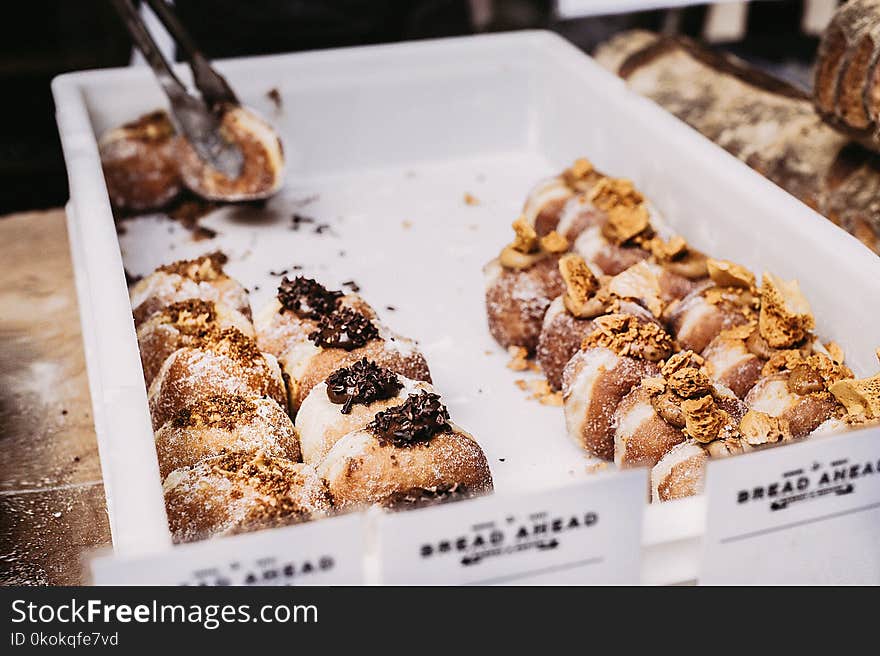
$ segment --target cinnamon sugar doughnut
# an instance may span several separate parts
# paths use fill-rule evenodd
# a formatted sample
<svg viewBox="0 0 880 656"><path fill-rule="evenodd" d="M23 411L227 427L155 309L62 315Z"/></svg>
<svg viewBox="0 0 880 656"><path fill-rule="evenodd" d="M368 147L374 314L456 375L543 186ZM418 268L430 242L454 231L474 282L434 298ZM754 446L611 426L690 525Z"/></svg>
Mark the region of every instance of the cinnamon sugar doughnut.
<svg viewBox="0 0 880 656"><path fill-rule="evenodd" d="M618 245L611 242L603 235L603 228L599 224L586 228L575 241L572 249L581 256L592 266L607 275L617 275L632 266L649 258L648 252L635 245Z"/></svg>
<svg viewBox="0 0 880 656"><path fill-rule="evenodd" d="M240 312L219 303L197 299L188 299L170 304L144 321L137 329L137 336L145 381L148 387L159 371L165 360L177 349L187 346L196 346L211 332L234 327L249 337L254 337L254 329L249 319Z"/></svg>
<svg viewBox="0 0 880 656"><path fill-rule="evenodd" d="M302 403L296 416L296 427L300 435L304 463L319 464L337 441L350 432L364 428L380 411L402 404L409 396L423 390L433 392L431 384L409 379L366 359L362 359L349 366L338 369L311 390Z"/></svg>
<svg viewBox="0 0 880 656"><path fill-rule="evenodd" d="M284 384L278 364L273 356L260 352L255 341L233 327L210 335L197 346L181 348L168 357L147 392L154 429L158 429L194 399L219 394L235 394L245 396L267 396L277 401L282 408L287 407Z"/></svg>
<svg viewBox="0 0 880 656"><path fill-rule="evenodd" d="M262 452L269 456L298 461L301 456L298 436L290 419L276 401L267 397L248 397L222 394L197 398L174 415L156 432L155 439L162 479L172 470L193 465L205 458L219 455L225 450L246 453Z"/></svg>
<svg viewBox="0 0 880 656"><path fill-rule="evenodd" d="M790 391L791 372L782 372L761 379L753 386L744 399L745 403L750 409L765 413L770 416L782 419L788 422L791 436L795 438L805 437L829 419L838 418L843 415L843 407L832 394L824 390L803 395Z"/></svg>
<svg viewBox="0 0 880 656"><path fill-rule="evenodd" d="M174 140L174 154L177 159L184 184L198 195L208 199L233 202L266 198L277 192L283 183L284 175L284 157L281 141L271 126L251 109L236 105L224 108L220 120L220 133L223 138L239 147L243 156L243 167L238 177L231 179L200 158L189 142L181 136Z"/></svg>
<svg viewBox="0 0 880 656"><path fill-rule="evenodd" d="M342 307L322 318L307 339L295 342L278 357L287 383L290 412L296 413L309 392L337 369L350 365L364 358L413 380L432 381L426 360L413 341L397 335L351 308Z"/></svg>
<svg viewBox="0 0 880 656"><path fill-rule="evenodd" d="M333 446L317 469L319 474L326 481L335 504L344 507L386 502L402 494L411 494L413 490L435 490L456 487L463 492L473 495L486 493L492 490L492 477L483 451L471 436L448 420L448 415L435 394L421 392L411 396L402 404L379 413L365 428L345 435Z"/></svg>
<svg viewBox="0 0 880 656"><path fill-rule="evenodd" d="M749 290L720 287L708 282L697 288L672 307L669 313L668 322L670 329L682 347L700 353L723 331L749 323L754 317L754 310L757 300Z"/></svg>
<svg viewBox="0 0 880 656"><path fill-rule="evenodd" d="M569 200L576 194L582 195L590 191L603 176L593 166L588 160L582 158L575 161L572 166L557 176L540 181L529 193L522 211L524 219L534 228L538 236L544 236L557 229L560 219Z"/></svg>
<svg viewBox="0 0 880 656"><path fill-rule="evenodd" d="M679 444L668 451L651 470L651 476L652 502L659 502L679 499L702 494L705 482L705 468L708 461L708 454L699 444L692 440L688 440Z"/></svg>
<svg viewBox="0 0 880 656"><path fill-rule="evenodd" d="M762 368L765 361L750 351L744 340L726 336L722 334L714 338L702 353L713 380L730 388L737 397L744 398L760 377Z"/></svg>
<svg viewBox="0 0 880 656"><path fill-rule="evenodd" d="M135 325L139 325L153 314L174 302L195 298L220 303L239 312L250 320L251 312L247 292L242 285L225 274L222 268L226 257L217 252L191 260L184 260L161 266L137 283L131 290L131 300Z"/></svg>
<svg viewBox="0 0 880 656"><path fill-rule="evenodd" d="M257 335L257 343L263 351L279 356L293 344L307 339L309 334L315 330L320 319L339 307L348 307L356 310L370 318L375 318L375 314L371 307L359 296L328 289L313 279L298 276L292 280L284 277L279 287L276 297L256 315L254 323Z"/></svg>
<svg viewBox="0 0 880 656"><path fill-rule="evenodd" d="M136 120L109 131L101 137L98 146L107 189L113 207L122 210L140 212L162 208L171 202L181 191L182 181L173 151L173 144L175 131L166 112L160 110L142 116Z"/></svg>
<svg viewBox="0 0 880 656"><path fill-rule="evenodd" d="M640 384L623 398L614 413L612 423L614 427L614 463L620 467L653 466L673 447L685 441L686 437L682 429L671 425L658 414L653 404L655 395Z"/></svg>
<svg viewBox="0 0 880 656"><path fill-rule="evenodd" d="M326 485L311 466L262 454L229 452L200 462L192 467L173 470L166 478L163 485L168 522L175 542L179 543L303 522L328 514L332 506Z"/></svg>

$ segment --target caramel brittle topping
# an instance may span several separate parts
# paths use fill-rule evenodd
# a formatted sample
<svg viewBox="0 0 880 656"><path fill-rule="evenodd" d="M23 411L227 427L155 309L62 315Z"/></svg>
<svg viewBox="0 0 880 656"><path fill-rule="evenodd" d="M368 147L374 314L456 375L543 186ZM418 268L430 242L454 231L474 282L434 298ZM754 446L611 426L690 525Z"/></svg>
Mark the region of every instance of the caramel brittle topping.
<svg viewBox="0 0 880 656"><path fill-rule="evenodd" d="M524 217L520 216L512 225L515 232L515 237L511 247L518 252L525 254L534 253L538 248L539 244L537 234L532 226L527 221Z"/></svg>
<svg viewBox="0 0 880 656"><path fill-rule="evenodd" d="M845 359L845 355L843 350L837 343L833 341L829 341L825 346L826 350L833 361L837 363L843 363ZM878 351L878 355L880 355L880 351Z"/></svg>
<svg viewBox="0 0 880 656"><path fill-rule="evenodd" d="M595 318L593 332L582 341L582 349L597 347L608 348L621 356L627 356L652 361L659 361L668 357L673 352L673 341L663 328L654 322L641 320L631 315L611 314Z"/></svg>
<svg viewBox="0 0 880 656"><path fill-rule="evenodd" d="M641 262L632 266L612 278L608 285L609 292L622 299L634 299L642 302L655 316L659 317L663 311L663 303L660 297L660 286L658 278L651 266L645 262Z"/></svg>
<svg viewBox="0 0 880 656"><path fill-rule="evenodd" d="M688 253L688 246L686 241L681 237L676 235L665 241L657 235L647 242L646 247L659 262L667 262L682 257Z"/></svg>
<svg viewBox="0 0 880 656"><path fill-rule="evenodd" d="M825 355L820 353L805 356L801 351L789 349L776 352L762 368L762 375L771 375L784 371L791 372L787 381L787 388L793 393L801 395L824 392L833 383L843 379L852 377L852 371L844 365L835 362Z"/></svg>
<svg viewBox="0 0 880 656"><path fill-rule="evenodd" d="M788 420L771 416L763 412L752 410L748 410L740 422L739 429L745 442L752 446L756 446L790 440L792 438Z"/></svg>
<svg viewBox="0 0 880 656"><path fill-rule="evenodd" d="M554 230L549 233L540 239L540 245L543 250L549 253L557 254L566 252L568 250L569 244L567 239Z"/></svg>
<svg viewBox="0 0 880 656"><path fill-rule="evenodd" d="M595 171L594 166L587 158L578 158L573 163L571 167L566 172L574 179L582 179Z"/></svg>
<svg viewBox="0 0 880 656"><path fill-rule="evenodd" d="M744 267L729 261L723 260L717 260L709 258L706 263L710 279L717 285L724 287L730 287L746 289L750 289L754 287L755 281L755 277L753 273Z"/></svg>
<svg viewBox="0 0 880 656"><path fill-rule="evenodd" d="M562 298L567 310L575 317L588 318L588 302L599 288L599 282L584 260L576 254L569 254L559 258L558 267L566 287L566 291Z"/></svg>
<svg viewBox="0 0 880 656"><path fill-rule="evenodd" d="M685 424L684 433L702 443L709 443L717 438L724 424L728 421L729 417L724 411L717 407L711 395L706 395L693 399L684 400L681 404L681 410L684 416Z"/></svg>
<svg viewBox="0 0 880 656"><path fill-rule="evenodd" d="M508 348L508 352L511 358L506 366L513 371L523 371L529 369L528 355L528 351L525 347L512 345Z"/></svg>
<svg viewBox="0 0 880 656"><path fill-rule="evenodd" d="M667 376L667 385L669 389L679 396L685 399L692 398L708 394L714 389L713 385L708 376L704 371L696 368L686 367L673 372Z"/></svg>
<svg viewBox="0 0 880 656"><path fill-rule="evenodd" d="M752 321L746 324L737 326L723 330L719 335L723 338L730 339L745 340L749 338L754 332L757 326L756 322Z"/></svg>
<svg viewBox="0 0 880 656"><path fill-rule="evenodd" d="M636 189L630 180L617 178L603 178L594 187L590 193L589 200L598 209L607 212L615 207L623 207L634 208L644 203L644 196Z"/></svg>
<svg viewBox="0 0 880 656"><path fill-rule="evenodd" d="M667 378L677 371L688 368L699 369L705 365L705 359L700 355L691 350L685 350L672 355L663 365L661 369L661 375Z"/></svg>
<svg viewBox="0 0 880 656"><path fill-rule="evenodd" d="M618 205L607 210L608 218L602 229L602 234L612 243L621 245L648 231L650 227L649 214L647 209L643 204L633 207Z"/></svg>
<svg viewBox="0 0 880 656"><path fill-rule="evenodd" d="M808 303L800 291L797 281L784 281L766 272L762 278L761 299L761 307L759 317L759 331L770 346L777 348L789 348L805 340L816 325Z"/></svg>
<svg viewBox="0 0 880 656"><path fill-rule="evenodd" d="M845 408L850 419L857 422L871 420L880 419L880 373L872 377L863 379L849 378L835 382L830 387L830 391Z"/></svg>

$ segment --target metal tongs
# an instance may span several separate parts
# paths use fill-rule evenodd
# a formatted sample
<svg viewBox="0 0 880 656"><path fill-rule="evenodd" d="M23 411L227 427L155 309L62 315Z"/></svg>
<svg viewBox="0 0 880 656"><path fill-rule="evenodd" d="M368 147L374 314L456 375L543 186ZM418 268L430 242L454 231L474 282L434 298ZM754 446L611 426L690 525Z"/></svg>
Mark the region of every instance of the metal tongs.
<svg viewBox="0 0 880 656"><path fill-rule="evenodd" d="M175 74L152 37L131 0L112 0L135 45L145 57L170 102L172 124L188 140L200 158L228 178L235 179L241 174L244 162L243 154L237 146L224 139L219 130L222 107L239 104L237 97L223 76L215 71L197 47L169 5L163 0L145 0L168 31L181 50L192 71L194 84L202 96L191 93Z"/></svg>

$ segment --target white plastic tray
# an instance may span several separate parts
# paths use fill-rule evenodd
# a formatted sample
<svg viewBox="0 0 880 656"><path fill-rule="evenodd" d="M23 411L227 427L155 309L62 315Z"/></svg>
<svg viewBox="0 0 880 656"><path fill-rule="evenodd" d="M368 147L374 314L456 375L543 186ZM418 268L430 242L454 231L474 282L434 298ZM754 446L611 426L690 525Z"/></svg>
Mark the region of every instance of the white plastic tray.
<svg viewBox="0 0 880 656"><path fill-rule="evenodd" d="M203 221L220 233L215 240L194 242L180 226L158 216L125 222L125 233L117 237L101 172L95 138L105 130L165 103L146 70L110 70L63 75L52 83L71 189L69 224L100 452L116 553L125 557L161 553L170 545L123 267L139 275L162 263L220 248L230 256L229 272L251 289L255 310L270 297L279 279L269 273L296 266L332 286L353 278L390 326L419 340L454 419L475 434L486 450L499 494L551 487L588 477L588 458L564 436L562 410L527 401L513 381L521 376L505 367L507 358L485 329L481 267L510 237L510 227L531 184L584 155L612 174L631 177L690 242L709 253L800 281L816 313L819 333L842 344L856 373L871 373L880 311L880 260L860 243L625 86L564 40L541 31L226 61L218 64L244 101L274 121L284 139L289 168L285 191L262 209L228 206ZM644 522L643 581L663 583L696 577L705 504L698 498L649 507ZM307 223L296 232L288 228L294 211L331 226L318 236ZM284 104L278 111L265 93L277 87ZM479 199L478 206L463 202L466 191Z"/></svg>

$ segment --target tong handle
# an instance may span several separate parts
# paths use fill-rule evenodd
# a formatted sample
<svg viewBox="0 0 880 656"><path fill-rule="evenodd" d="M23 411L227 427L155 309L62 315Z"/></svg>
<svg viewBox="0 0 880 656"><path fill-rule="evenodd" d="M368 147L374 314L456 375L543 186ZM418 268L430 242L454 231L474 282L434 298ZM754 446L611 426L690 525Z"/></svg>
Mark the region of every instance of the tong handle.
<svg viewBox="0 0 880 656"><path fill-rule="evenodd" d="M234 92L224 77L214 70L197 46L174 12L165 0L145 0L149 5L183 52L185 58L189 63L193 73L193 81L196 87L201 91L203 98L209 107L213 108L220 104L240 104Z"/></svg>

